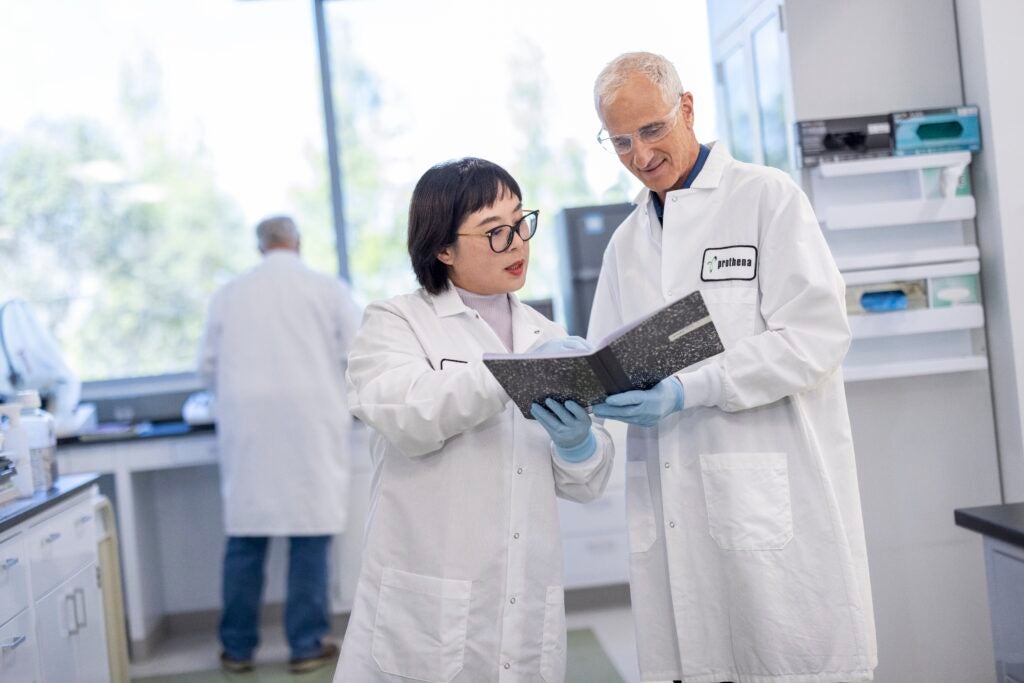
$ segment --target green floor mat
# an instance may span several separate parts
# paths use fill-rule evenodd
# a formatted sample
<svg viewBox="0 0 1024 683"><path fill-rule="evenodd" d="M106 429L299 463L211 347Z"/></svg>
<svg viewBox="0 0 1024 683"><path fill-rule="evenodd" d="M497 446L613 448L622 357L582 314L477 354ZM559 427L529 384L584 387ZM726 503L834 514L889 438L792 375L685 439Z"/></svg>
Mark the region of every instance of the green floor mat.
<svg viewBox="0 0 1024 683"><path fill-rule="evenodd" d="M624 683L591 629L570 630L567 635L567 662L566 683Z"/></svg>
<svg viewBox="0 0 1024 683"><path fill-rule="evenodd" d="M335 669L334 664L306 674L290 674L285 663L258 665L252 672L241 674L228 674L220 670L133 679L134 683L331 683ZM568 655L566 683L624 683L592 631L588 629L568 631L567 644Z"/></svg>
<svg viewBox="0 0 1024 683"><path fill-rule="evenodd" d="M228 673L218 670L142 678L133 678L133 683L331 683L336 667L333 663L315 671L303 674L293 674L288 672L286 663L259 665L252 671L245 673Z"/></svg>

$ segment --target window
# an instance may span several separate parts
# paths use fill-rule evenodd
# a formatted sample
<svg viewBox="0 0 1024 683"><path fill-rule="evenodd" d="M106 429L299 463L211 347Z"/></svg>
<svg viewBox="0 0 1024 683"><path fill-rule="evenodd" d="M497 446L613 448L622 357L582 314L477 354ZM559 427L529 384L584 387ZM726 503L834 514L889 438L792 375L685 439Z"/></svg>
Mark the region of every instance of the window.
<svg viewBox="0 0 1024 683"><path fill-rule="evenodd" d="M303 231L304 256L317 269L338 272L330 205L324 198L325 143L314 26L308 3L192 0L134 2L126 0L50 0L45 3L8 3L0 23L0 86L6 95L0 111L0 299L25 298L54 332L72 366L86 379L151 375L192 369L208 298L217 285L258 261L252 226L270 213L292 213Z"/></svg>
<svg viewBox="0 0 1024 683"><path fill-rule="evenodd" d="M525 207L541 209L540 225L531 246L531 266L523 298L548 297L557 278L556 215L565 207L632 200L640 186L613 155L600 148L594 137L601 124L593 108L592 85L602 66L623 51L642 50L662 53L678 67L684 87L694 93L698 136L705 141L714 138L715 109L704 3L646 2L641 10L618 2L574 3L527 0L512 5L448 0L426 3L351 1L326 3L343 172L350 265L354 288L367 300L394 295L416 286L408 264L405 239L408 204L415 182L433 163L464 156L480 156L504 166L522 186Z"/></svg>
<svg viewBox="0 0 1024 683"><path fill-rule="evenodd" d="M191 371L208 299L218 285L258 262L252 228L266 214L290 213L303 231L303 256L317 270L338 273L314 16L310 3L225 0L53 0L7 5L0 27L0 88L9 95L0 109L0 299L25 298L56 336L69 362L86 381ZM626 50L651 50L675 62L687 89L695 93L698 137L713 140L715 114L704 3L645 3L642 15L616 1L583 6L539 0L507 5L451 0L433 2L349 0L325 3L343 183L348 267L357 294L364 302L413 289L405 243L407 208L413 184L431 164L467 155L489 158L510 170L523 188L526 207L542 210L525 298L550 297L557 270L555 219L563 207L631 200L640 184L593 139L600 125L592 104L592 80L608 60Z"/></svg>

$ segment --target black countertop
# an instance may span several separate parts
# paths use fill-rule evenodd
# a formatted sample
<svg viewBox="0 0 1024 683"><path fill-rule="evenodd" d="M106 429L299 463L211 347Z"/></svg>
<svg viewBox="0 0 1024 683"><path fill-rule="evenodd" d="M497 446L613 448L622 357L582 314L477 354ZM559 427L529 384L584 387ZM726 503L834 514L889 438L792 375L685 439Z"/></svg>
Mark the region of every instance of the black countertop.
<svg viewBox="0 0 1024 683"><path fill-rule="evenodd" d="M137 425L133 428L111 433L98 433L62 438L58 440L58 447L125 442L130 442L163 438L170 438L215 432L215 424L190 425L180 422L160 422Z"/></svg>
<svg viewBox="0 0 1024 683"><path fill-rule="evenodd" d="M958 509L954 511L954 518L957 525L1000 540L1019 547L1024 548L1024 503L1014 503L998 505Z"/></svg>
<svg viewBox="0 0 1024 683"><path fill-rule="evenodd" d="M37 492L30 498L20 498L0 505L0 534L16 525L78 493L98 481L99 475L95 474L76 474L60 476L57 481L56 485L46 492Z"/></svg>

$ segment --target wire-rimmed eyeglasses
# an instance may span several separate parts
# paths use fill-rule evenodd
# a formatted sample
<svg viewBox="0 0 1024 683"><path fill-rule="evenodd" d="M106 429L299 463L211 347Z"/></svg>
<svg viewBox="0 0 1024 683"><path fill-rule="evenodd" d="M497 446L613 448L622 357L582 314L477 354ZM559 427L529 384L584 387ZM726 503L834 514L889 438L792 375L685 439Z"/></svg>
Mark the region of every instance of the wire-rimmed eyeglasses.
<svg viewBox="0 0 1024 683"><path fill-rule="evenodd" d="M633 148L633 137L637 137L646 144L652 144L664 138L675 126L677 122L676 116L679 110L681 102L681 98L666 116L659 120L640 127L636 132L611 136L601 134L607 131L603 128L597 133L597 140L601 146L607 150L619 155L629 154Z"/></svg>
<svg viewBox="0 0 1024 683"><path fill-rule="evenodd" d="M493 228L484 233L455 233L460 236L466 236L487 237L491 249L496 253L501 253L506 251L511 247L515 234L519 235L523 242L530 240L536 232L538 220L539 210L532 210L524 214L522 218L513 225L504 225Z"/></svg>

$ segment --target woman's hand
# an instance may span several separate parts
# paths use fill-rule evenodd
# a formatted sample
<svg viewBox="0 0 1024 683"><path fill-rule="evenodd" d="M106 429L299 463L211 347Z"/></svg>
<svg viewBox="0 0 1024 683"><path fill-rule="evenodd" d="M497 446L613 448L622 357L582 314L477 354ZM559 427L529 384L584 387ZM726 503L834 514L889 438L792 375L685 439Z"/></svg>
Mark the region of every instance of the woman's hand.
<svg viewBox="0 0 1024 683"><path fill-rule="evenodd" d="M549 434L560 457L571 462L581 462L592 456L596 450L597 443L591 428L592 422L590 417L584 409L573 401L566 401L564 405L549 397L545 402L546 408L536 403L531 405L531 414Z"/></svg>

